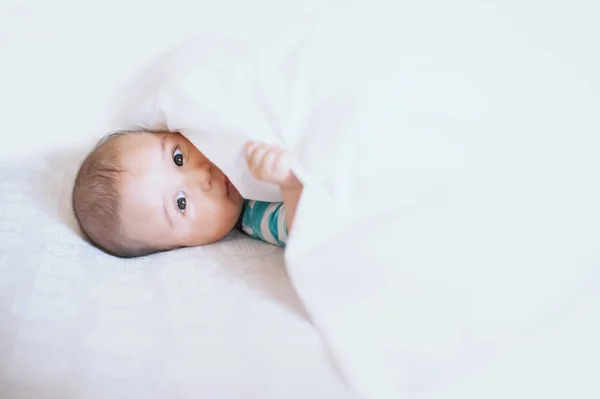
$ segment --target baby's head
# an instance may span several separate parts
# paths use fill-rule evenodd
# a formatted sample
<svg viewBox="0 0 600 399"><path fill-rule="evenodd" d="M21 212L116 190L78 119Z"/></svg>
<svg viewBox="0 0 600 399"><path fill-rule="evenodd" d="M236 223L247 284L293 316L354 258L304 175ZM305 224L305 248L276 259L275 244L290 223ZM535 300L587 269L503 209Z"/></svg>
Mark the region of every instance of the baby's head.
<svg viewBox="0 0 600 399"><path fill-rule="evenodd" d="M121 257L136 257L180 247L205 245L219 240L235 227L241 212L243 199L220 169L210 162L198 149L179 133L146 131L122 131L108 136L99 143L83 162L77 175L73 191L73 208L80 227L92 243L109 253Z"/></svg>

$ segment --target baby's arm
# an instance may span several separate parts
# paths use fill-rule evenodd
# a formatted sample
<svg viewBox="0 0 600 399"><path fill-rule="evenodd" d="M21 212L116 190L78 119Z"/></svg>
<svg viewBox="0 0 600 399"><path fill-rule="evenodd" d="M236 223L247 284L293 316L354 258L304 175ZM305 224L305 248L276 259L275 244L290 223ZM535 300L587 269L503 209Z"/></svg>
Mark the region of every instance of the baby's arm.
<svg viewBox="0 0 600 399"><path fill-rule="evenodd" d="M303 185L291 171L289 161L289 155L286 150L278 147L258 142L248 142L245 148L245 153L250 172L258 179L279 185L281 191L285 209L285 217L288 232L291 232L298 202L303 190Z"/></svg>

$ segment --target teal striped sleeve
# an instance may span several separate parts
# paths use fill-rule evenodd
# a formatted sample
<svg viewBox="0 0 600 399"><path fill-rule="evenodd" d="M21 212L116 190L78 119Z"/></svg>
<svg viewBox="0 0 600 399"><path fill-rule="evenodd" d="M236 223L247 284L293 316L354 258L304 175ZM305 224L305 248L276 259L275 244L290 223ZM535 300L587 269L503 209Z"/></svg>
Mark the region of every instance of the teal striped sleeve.
<svg viewBox="0 0 600 399"><path fill-rule="evenodd" d="M250 236L278 246L285 247L288 235L285 219L285 210L283 202L266 202L245 200L242 210L242 230Z"/></svg>

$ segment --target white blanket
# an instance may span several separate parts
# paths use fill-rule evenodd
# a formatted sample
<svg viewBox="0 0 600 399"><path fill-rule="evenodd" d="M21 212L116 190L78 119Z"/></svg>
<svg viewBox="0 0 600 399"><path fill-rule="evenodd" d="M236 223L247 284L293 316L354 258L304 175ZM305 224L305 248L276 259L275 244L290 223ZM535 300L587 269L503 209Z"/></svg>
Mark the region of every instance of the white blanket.
<svg viewBox="0 0 600 399"><path fill-rule="evenodd" d="M308 319L283 267L283 250L237 233L211 246L186 249L141 259L123 260L107 256L79 238L70 206L73 176L83 155L108 130L125 126L117 121L130 97L144 94L126 85L164 50L196 30L190 23L197 22L206 28L232 6L222 2L226 9L210 9L213 2L193 3L203 11L181 7L189 2L178 2L35 0L0 0L0 247L0 399L142 399L251 398L270 399L320 397L343 399L351 397L332 364L321 336Z"/></svg>
<svg viewBox="0 0 600 399"><path fill-rule="evenodd" d="M457 388L467 389L468 397L490 397L490 390L507 395L518 387L536 397L585 385L590 398L600 391L589 386L590 370L600 349L591 340L600 320L598 293L600 179L598 135L600 131L599 54L593 49L600 33L584 1L565 9L554 7L539 8L531 2L487 6L468 2L422 2L411 6L379 2L334 8L301 28L289 29L259 43L209 39L197 43L201 55L171 74L154 103L170 128L181 130L226 172L248 198L277 200L276 191L252 180L245 169L240 150L247 139L261 140L285 146L296 156L296 171L306 184L286 258L292 281L356 391L369 398L465 397ZM586 337L568 337L581 327Z"/></svg>
<svg viewBox="0 0 600 399"><path fill-rule="evenodd" d="M596 13L593 1L580 0L565 6L512 1L486 6L471 1L399 4L390 1L360 2L223 2L206 4L113 2L82 5L61 0L35 3L32 15L14 14L30 22L31 30L0 30L5 47L1 67L3 135L2 157L5 161L38 150L78 145L126 123L166 121L172 127L207 133L225 132L235 154L246 137L278 142L292 149L306 187L286 255L288 272L299 295L332 350L340 368L355 391L369 398L594 397L600 394L595 383L600 347L595 341L600 323L598 255L600 193L598 189L600 112ZM193 40L202 32L242 43L237 55L204 62L196 59L156 67L132 88L124 84L162 50L185 38ZM273 188L258 185L241 172L230 177L266 199L276 194ZM27 43L46 40L54 45L28 52ZM150 95L158 90L164 103L156 109ZM131 120L131 111L142 102L145 113ZM170 89L178 88L183 97L169 97ZM64 18L66 11L77 12L78 18ZM231 159L216 160L226 170ZM37 132L36 140L21 141Z"/></svg>
<svg viewBox="0 0 600 399"><path fill-rule="evenodd" d="M237 232L213 245L175 251L145 258L123 260L101 253L74 233L74 218L69 209L73 173L82 154L57 153L40 155L44 160L38 168L29 163L0 167L0 399L161 399L170 398L195 399L199 397L231 399L245 397L266 399L321 397L340 399L351 398L331 363L321 338L309 321L283 267L283 250Z"/></svg>

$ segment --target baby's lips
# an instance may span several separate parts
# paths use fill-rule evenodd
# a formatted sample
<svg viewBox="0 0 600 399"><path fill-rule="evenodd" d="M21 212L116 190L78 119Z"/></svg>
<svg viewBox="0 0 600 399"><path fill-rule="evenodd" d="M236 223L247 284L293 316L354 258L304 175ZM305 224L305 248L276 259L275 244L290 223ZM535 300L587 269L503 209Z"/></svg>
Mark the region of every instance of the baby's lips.
<svg viewBox="0 0 600 399"><path fill-rule="evenodd" d="M229 179L225 176L224 175L225 182L226 192L228 196L235 192L237 192L237 189Z"/></svg>

